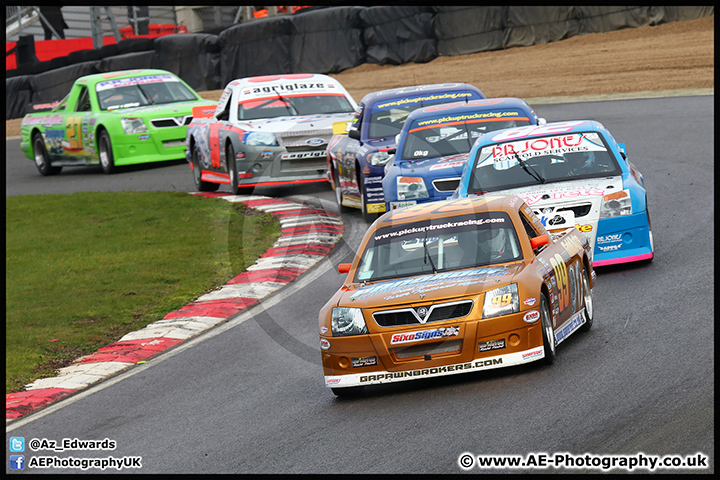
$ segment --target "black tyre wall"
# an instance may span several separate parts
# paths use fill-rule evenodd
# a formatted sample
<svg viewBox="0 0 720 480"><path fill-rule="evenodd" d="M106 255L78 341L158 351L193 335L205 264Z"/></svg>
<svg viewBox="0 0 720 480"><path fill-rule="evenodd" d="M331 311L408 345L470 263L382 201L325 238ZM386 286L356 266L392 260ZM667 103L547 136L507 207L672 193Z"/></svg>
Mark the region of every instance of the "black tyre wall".
<svg viewBox="0 0 720 480"><path fill-rule="evenodd" d="M407 63L425 63L437 57L437 40L433 32L432 20L435 15L431 6L380 6L369 7L360 11L360 18L363 23L363 38L367 47L366 56L366 63L383 65L387 64L396 65Z"/></svg>

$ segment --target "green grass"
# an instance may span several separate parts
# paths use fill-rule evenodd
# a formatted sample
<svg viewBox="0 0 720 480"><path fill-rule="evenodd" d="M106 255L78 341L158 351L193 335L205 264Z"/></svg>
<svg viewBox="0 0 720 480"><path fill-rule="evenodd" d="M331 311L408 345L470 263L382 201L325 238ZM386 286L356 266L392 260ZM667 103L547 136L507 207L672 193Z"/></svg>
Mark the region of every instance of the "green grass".
<svg viewBox="0 0 720 480"><path fill-rule="evenodd" d="M66 365L79 356L87 354L163 317L241 273L269 248L280 235L280 224L274 217L246 208L244 204L174 192L122 192L6 197L6 393L22 391L27 383L54 374L55 369Z"/></svg>

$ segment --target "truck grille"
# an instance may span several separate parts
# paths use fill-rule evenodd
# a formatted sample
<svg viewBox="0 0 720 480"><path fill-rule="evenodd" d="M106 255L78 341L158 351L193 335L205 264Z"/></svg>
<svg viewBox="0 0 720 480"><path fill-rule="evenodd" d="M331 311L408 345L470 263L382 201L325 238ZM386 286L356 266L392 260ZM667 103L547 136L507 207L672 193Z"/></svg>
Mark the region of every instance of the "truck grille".
<svg viewBox="0 0 720 480"><path fill-rule="evenodd" d="M192 115L188 115L184 116L152 119L151 122L154 127L159 128L163 128L185 126L189 125L192 120Z"/></svg>
<svg viewBox="0 0 720 480"><path fill-rule="evenodd" d="M383 311L373 313L373 317L377 324L382 327L386 327L423 324L427 323L461 318L467 316L473 308L473 300L465 300L467 301L454 302L432 305L428 307L408 308ZM427 308L427 313L424 319L418 312L419 308Z"/></svg>
<svg viewBox="0 0 720 480"><path fill-rule="evenodd" d="M568 211L572 211L575 218L583 217L589 214L592 207L591 203L578 204L580 205L557 207L539 207L534 209L535 213L540 216L544 214L547 215L551 212Z"/></svg>
<svg viewBox="0 0 720 480"><path fill-rule="evenodd" d="M398 359L403 359L436 354L457 353L460 351L462 343L461 340L448 340L436 343L415 345L407 347L390 349Z"/></svg>
<svg viewBox="0 0 720 480"><path fill-rule="evenodd" d="M332 128L323 129L302 131L282 132L276 133L280 146L285 147L288 152L319 151L325 151L328 143L332 135Z"/></svg>
<svg viewBox="0 0 720 480"><path fill-rule="evenodd" d="M583 217L587 215L591 210L592 204L588 203L579 205L560 208L557 209L557 211L565 211L569 210L573 211L575 217Z"/></svg>
<svg viewBox="0 0 720 480"><path fill-rule="evenodd" d="M432 182L435 189L441 192L452 192L456 190L458 186L460 181L460 176L455 178L449 178L433 180Z"/></svg>

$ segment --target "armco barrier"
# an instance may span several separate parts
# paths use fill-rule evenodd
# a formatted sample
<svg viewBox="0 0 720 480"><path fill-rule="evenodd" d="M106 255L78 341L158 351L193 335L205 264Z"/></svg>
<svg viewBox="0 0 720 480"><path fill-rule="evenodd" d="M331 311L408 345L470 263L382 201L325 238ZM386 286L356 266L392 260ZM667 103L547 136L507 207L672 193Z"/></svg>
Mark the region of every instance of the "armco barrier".
<svg viewBox="0 0 720 480"><path fill-rule="evenodd" d="M436 6L428 7L396 6L360 7L350 6L301 11L297 14L267 18L227 28L218 34L177 34L156 38L153 44L125 43L106 45L92 53L69 56L19 67L16 71L6 71L6 119L19 118L25 115L29 84L31 102L59 100L65 95L76 78L82 74L136 68L161 68L177 74L198 91L221 89L233 79L247 76L289 73L336 73L363 63L392 64L429 61L439 55L454 56L519 46L547 43L574 36L699 18L714 15L714 6L563 6L545 7L523 6ZM29 80L17 78L28 74Z"/></svg>

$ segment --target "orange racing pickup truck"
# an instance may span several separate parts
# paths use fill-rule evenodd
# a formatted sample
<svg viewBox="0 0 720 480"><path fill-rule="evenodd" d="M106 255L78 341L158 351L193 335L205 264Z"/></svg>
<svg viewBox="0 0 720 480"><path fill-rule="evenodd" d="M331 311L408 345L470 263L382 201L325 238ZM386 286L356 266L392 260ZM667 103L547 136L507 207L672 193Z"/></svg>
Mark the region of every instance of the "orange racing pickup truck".
<svg viewBox="0 0 720 480"><path fill-rule="evenodd" d="M517 196L486 196L427 203L387 212L370 226L352 263L340 264L337 271L348 274L344 284L321 309L319 315L319 337L325 384L337 395L354 395L368 385L479 371L537 361L553 363L557 345L577 331L590 329L593 321L592 290L595 280L589 241L573 227L550 234L529 206Z"/></svg>

